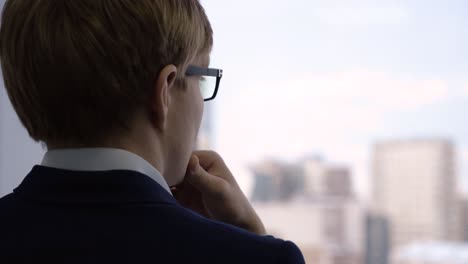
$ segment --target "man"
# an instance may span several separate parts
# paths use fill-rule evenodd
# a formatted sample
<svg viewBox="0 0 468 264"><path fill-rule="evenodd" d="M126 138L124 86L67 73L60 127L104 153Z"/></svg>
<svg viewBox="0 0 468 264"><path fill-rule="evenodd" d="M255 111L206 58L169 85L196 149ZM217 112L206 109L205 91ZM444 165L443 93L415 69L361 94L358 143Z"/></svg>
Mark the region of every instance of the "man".
<svg viewBox="0 0 468 264"><path fill-rule="evenodd" d="M216 95L222 74L221 70L208 68L213 39L211 27L199 0L7 0L4 8L0 33L0 56L6 89L16 112L32 138L45 144L48 150L41 164L33 169L13 192L0 200L0 263L304 263L302 255L294 243L267 236L263 225L219 155L208 151L192 152L203 111L203 101L213 99Z"/></svg>

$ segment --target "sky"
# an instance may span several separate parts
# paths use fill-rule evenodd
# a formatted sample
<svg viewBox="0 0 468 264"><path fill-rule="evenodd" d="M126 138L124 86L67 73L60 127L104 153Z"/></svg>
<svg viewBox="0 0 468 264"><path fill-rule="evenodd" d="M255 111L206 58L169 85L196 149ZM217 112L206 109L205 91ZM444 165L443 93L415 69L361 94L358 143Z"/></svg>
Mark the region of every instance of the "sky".
<svg viewBox="0 0 468 264"><path fill-rule="evenodd" d="M235 172L244 189L251 190L252 178L245 166L270 156L291 161L306 154L319 154L331 163L349 166L353 170L356 191L362 198L370 198L372 145L381 140L423 138L446 138L452 140L456 147L457 158L458 188L468 192L468 35L468 2L460 0L434 1L400 1L300 0L282 1L276 0L232 1L202 0L214 29L215 41L211 66L225 69L218 97L214 103L215 148L223 155Z"/></svg>

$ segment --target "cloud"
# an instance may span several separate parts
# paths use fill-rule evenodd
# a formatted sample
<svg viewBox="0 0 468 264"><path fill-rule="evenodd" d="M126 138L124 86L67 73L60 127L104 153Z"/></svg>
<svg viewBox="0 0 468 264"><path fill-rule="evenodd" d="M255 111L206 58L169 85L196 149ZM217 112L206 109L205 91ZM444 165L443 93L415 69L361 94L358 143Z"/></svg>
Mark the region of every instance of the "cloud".
<svg viewBox="0 0 468 264"><path fill-rule="evenodd" d="M399 111L403 111L412 110L447 99L449 95L449 87L446 81L435 79L428 79L422 80L406 78L398 75L385 72L372 71L367 69L354 69L343 72L304 75L291 81L291 86L295 89L309 89L306 94L314 98L318 98L321 103L330 103L337 100L341 103L359 103L384 110Z"/></svg>
<svg viewBox="0 0 468 264"><path fill-rule="evenodd" d="M380 114L385 112L406 111L416 110L422 107L444 101L449 98L449 86L446 81L438 79L420 79L408 78L401 75L364 69L352 69L340 72L310 73L299 74L295 76L289 76L285 79L269 80L239 85L244 92L236 92L239 97L226 103L234 103L233 108L236 114L243 113L260 118L265 121L282 120L289 123L300 122L304 125L303 119L306 115L308 123L334 124L340 127L358 123L360 128L368 129L367 124L375 125ZM237 100L242 101L242 109L235 104ZM231 87L235 91L239 91L239 87Z"/></svg>
<svg viewBox="0 0 468 264"><path fill-rule="evenodd" d="M321 22L327 25L344 27L355 26L365 26L388 25L397 25L406 24L410 18L410 14L408 9L402 6L392 5L374 4L368 3L364 5L355 3L343 2L344 3L335 4L331 6L325 6L315 9L314 14Z"/></svg>
<svg viewBox="0 0 468 264"><path fill-rule="evenodd" d="M226 91L237 91L223 100L217 110L217 136L218 150L232 163L239 167L246 162L250 162L270 156L293 160L306 153L318 152L334 161L349 165L354 168L358 179L355 186L362 192L367 191L368 149L367 140L385 129L385 114L398 111L406 112L446 100L449 95L449 87L445 81L434 79L420 80L386 72L373 71L366 69L353 69L341 72L314 73L289 76L284 79L280 76L275 80L265 78L264 81L235 84L226 81L223 87Z"/></svg>
<svg viewBox="0 0 468 264"><path fill-rule="evenodd" d="M328 146L332 142L336 142L357 135L374 133L383 126L382 119L386 113L399 111L406 112L447 99L449 95L449 88L447 83L441 80L423 80L411 79L389 73L372 71L364 69L358 69L340 72L303 74L285 79L266 81L245 85L237 98L231 98L218 109L220 136L224 139L219 141L235 149L249 146L249 151L245 156L256 156L269 153L279 153L286 157L292 157L315 147L319 148ZM236 90L240 87L231 87L226 83L225 90Z"/></svg>

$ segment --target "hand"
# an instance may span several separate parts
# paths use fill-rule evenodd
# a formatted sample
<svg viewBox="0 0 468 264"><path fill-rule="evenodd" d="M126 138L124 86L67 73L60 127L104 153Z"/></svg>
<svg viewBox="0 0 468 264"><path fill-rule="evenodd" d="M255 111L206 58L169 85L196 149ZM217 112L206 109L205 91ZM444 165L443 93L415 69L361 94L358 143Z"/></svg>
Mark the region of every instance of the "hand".
<svg viewBox="0 0 468 264"><path fill-rule="evenodd" d="M234 177L222 159L216 152L208 151L195 151L191 156L184 181L180 185L170 188L175 197L183 206L195 211L208 218L220 221L240 227L260 235L266 235L265 227L238 185Z"/></svg>

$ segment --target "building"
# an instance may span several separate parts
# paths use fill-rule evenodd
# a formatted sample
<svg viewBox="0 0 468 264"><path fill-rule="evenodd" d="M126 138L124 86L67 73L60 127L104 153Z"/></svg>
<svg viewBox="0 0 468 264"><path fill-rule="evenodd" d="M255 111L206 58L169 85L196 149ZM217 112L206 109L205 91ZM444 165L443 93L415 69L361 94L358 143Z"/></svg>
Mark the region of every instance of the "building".
<svg viewBox="0 0 468 264"><path fill-rule="evenodd" d="M359 203L350 199L323 198L325 199L295 202L281 203L254 203L253 205L257 213L264 223L269 234L293 241L299 246L304 253L306 259L306 263L322 264L362 264L363 254L362 236L364 232L364 211Z"/></svg>
<svg viewBox="0 0 468 264"><path fill-rule="evenodd" d="M301 166L297 164L293 164L272 160L267 160L251 167L255 180L253 192L251 200L254 202L268 202L289 201L298 196L302 196L303 192L303 171Z"/></svg>
<svg viewBox="0 0 468 264"><path fill-rule="evenodd" d="M273 201L278 200L280 190L281 186L281 163L271 160L269 160L255 165L251 167L254 177L254 186L251 199L254 202L269 202Z"/></svg>
<svg viewBox="0 0 468 264"><path fill-rule="evenodd" d="M334 264L333 262L333 258L330 254L329 250L321 248L316 248L300 245L299 246L300 248L306 262L306 263L321 264Z"/></svg>
<svg viewBox="0 0 468 264"><path fill-rule="evenodd" d="M351 174L348 168L345 167L328 164L319 158L306 158L302 161L303 163L305 193L311 197L331 196L342 197L349 197L353 196Z"/></svg>
<svg viewBox="0 0 468 264"><path fill-rule="evenodd" d="M390 237L389 222L385 217L377 215L378 214L368 213L366 217L365 232L365 264L389 264L390 244Z"/></svg>
<svg viewBox="0 0 468 264"><path fill-rule="evenodd" d="M292 200L297 197L316 198L326 197L349 198L353 197L351 173L347 167L328 164L318 158L305 158L297 162L289 163L271 159L261 162L250 167L254 175L254 189L252 198L253 202L286 201Z"/></svg>
<svg viewBox="0 0 468 264"><path fill-rule="evenodd" d="M463 241L468 242L468 198L463 198L465 199L461 199L461 205L462 211L461 215L462 215L461 219L462 227Z"/></svg>
<svg viewBox="0 0 468 264"><path fill-rule="evenodd" d="M388 218L390 222L391 244L394 248L416 241L436 240L449 241L458 240L460 236L460 221L455 182L454 163L454 146L448 140L408 140L381 143L375 144L373 170L375 209L378 213Z"/></svg>
<svg viewBox="0 0 468 264"><path fill-rule="evenodd" d="M326 195L332 196L345 197L349 197L353 196L352 192L352 188L351 177L349 169L344 167L339 167L329 166L326 168L325 187Z"/></svg>
<svg viewBox="0 0 468 264"><path fill-rule="evenodd" d="M289 163L270 159L251 167L255 180L252 200L256 211L263 221L269 233L276 236L296 242L304 253L307 263L328 264L363 264L363 249L364 215L361 206L352 194L352 182L350 172L347 168L330 165L317 158L305 158L297 162Z"/></svg>

